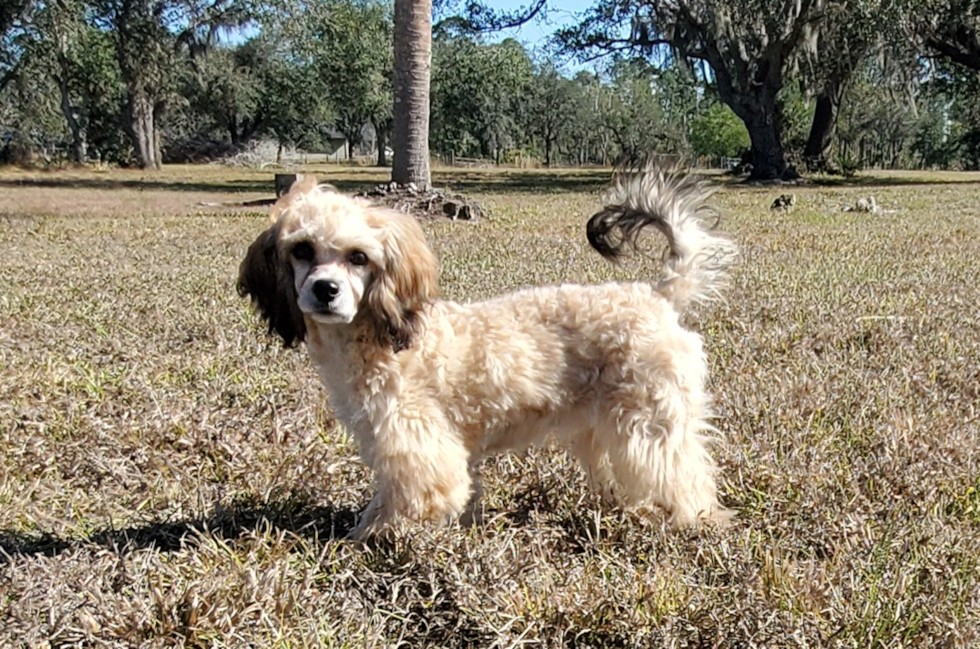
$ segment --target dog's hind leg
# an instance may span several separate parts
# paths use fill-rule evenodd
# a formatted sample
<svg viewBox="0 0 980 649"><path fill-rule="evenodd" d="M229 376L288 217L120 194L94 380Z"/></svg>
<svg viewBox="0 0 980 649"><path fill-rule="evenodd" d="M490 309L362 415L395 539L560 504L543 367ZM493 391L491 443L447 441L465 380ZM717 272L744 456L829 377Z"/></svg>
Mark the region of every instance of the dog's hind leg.
<svg viewBox="0 0 980 649"><path fill-rule="evenodd" d="M649 412L619 412L617 430L608 432L610 438L609 457L613 472L621 491L617 494L626 506L638 507L656 505L666 510L671 525L675 527L687 527L709 519L723 519L727 515L718 502L715 478L715 466L705 446L708 439L703 433L710 427L696 419L657 419Z"/></svg>
<svg viewBox="0 0 980 649"><path fill-rule="evenodd" d="M619 491L609 458L608 448L604 442L606 436L592 428L588 428L573 437L568 448L569 452L578 460L586 474L591 488L600 495L606 503L615 503L617 499L615 494Z"/></svg>
<svg viewBox="0 0 980 649"><path fill-rule="evenodd" d="M483 520L483 510L481 501L483 494L482 482L479 475L478 466L470 466L471 490L471 494L468 502L460 517L460 524L464 526L470 526L480 524Z"/></svg>

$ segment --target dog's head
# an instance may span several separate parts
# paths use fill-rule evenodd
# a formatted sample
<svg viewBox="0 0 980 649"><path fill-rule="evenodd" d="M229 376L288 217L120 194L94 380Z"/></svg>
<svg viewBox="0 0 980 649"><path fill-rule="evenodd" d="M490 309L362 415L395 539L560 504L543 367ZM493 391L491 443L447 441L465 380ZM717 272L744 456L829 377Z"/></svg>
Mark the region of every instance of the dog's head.
<svg viewBox="0 0 980 649"><path fill-rule="evenodd" d="M252 243L240 268L238 291L243 296L250 296L261 316L268 321L270 333L276 332L289 347L305 339L308 324L338 326L363 321L373 329L379 343L400 350L410 346L417 331L419 311L438 294L438 265L415 217L343 195L326 186L317 186L314 178L307 176L276 204L271 213L273 224Z"/></svg>

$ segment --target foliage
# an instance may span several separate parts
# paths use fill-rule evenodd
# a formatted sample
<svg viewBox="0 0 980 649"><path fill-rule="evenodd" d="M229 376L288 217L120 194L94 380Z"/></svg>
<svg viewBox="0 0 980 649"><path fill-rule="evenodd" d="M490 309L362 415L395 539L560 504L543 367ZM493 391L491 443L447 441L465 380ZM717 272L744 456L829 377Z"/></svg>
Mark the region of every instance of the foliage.
<svg viewBox="0 0 980 649"><path fill-rule="evenodd" d="M717 158L760 145L795 158L804 148L860 167L903 166L974 168L980 165L980 112L976 107L977 71L929 43L940 36L963 45L975 31L975 0L816 0L772 4L776 0L686 0L664 4L640 0L601 0L585 13L582 25L559 34L567 50L600 57L569 75L548 48L532 53L518 40L490 38L483 29L543 11L536 1L512 12L492 12L478 2L437 3L440 20L434 32L431 90L430 146L437 154L497 162L601 164L651 151ZM340 130L355 147L373 144L382 155L392 133L393 14L387 0L264 0L60 0L56 3L13 1L0 9L0 116L7 159L15 148L21 158L96 157L121 163L158 164L160 143L175 147L185 140L224 143L217 151L237 150L260 138L319 149ZM466 20L453 19L454 6Z"/></svg>
<svg viewBox="0 0 980 649"><path fill-rule="evenodd" d="M527 133L541 143L544 163L550 167L555 160L554 155L559 144L571 131L570 124L576 112L575 92L578 88L574 83L560 74L553 64L546 63L536 67L533 81L527 101L521 105Z"/></svg>
<svg viewBox="0 0 980 649"><path fill-rule="evenodd" d="M909 32L928 50L938 56L973 70L980 70L980 0L900 0Z"/></svg>
<svg viewBox="0 0 980 649"><path fill-rule="evenodd" d="M618 147L620 157L634 159L649 151L666 152L670 150L670 141L665 128L664 109L652 77L650 68L642 62L622 62L614 65L611 71L611 84L604 103L603 124Z"/></svg>
<svg viewBox="0 0 980 649"><path fill-rule="evenodd" d="M126 109L123 113L125 128L132 141L138 164L145 168L158 168L162 165L161 142L161 129L174 99L181 72L181 55L198 56L214 43L221 29L239 26L251 20L249 4L238 0L91 0L90 10L95 24L113 35L120 74L126 89Z"/></svg>
<svg viewBox="0 0 980 649"><path fill-rule="evenodd" d="M812 105L807 99L798 84L786 84L777 95L777 105L781 140L788 154L795 157L802 152L806 141L813 114Z"/></svg>
<svg viewBox="0 0 980 649"><path fill-rule="evenodd" d="M33 16L36 6L34 0L5 0L0 6L0 91L4 90L18 75L23 59L23 54L39 36L33 21Z"/></svg>
<svg viewBox="0 0 980 649"><path fill-rule="evenodd" d="M390 129L393 99L392 90L393 61L391 5L379 0L332 0L328 2L312 3L307 10L303 29L298 34L297 49L303 60L312 61L312 70L322 83L337 120L337 126L347 137L352 146L359 144L363 126L368 122Z"/></svg>
<svg viewBox="0 0 980 649"><path fill-rule="evenodd" d="M823 0L801 0L795 3L778 0L751 0L743 3L726 0L678 0L674 2L653 2L649 0L600 0L580 26L563 30L560 35L568 50L598 54L632 53L652 56L655 60L664 61L677 57L693 66L701 62L711 67L713 86L720 100L727 104L746 123L752 143L754 168L753 176L760 179L779 178L788 174L779 128L780 121L778 96L804 53L813 46L815 33L822 19Z"/></svg>
<svg viewBox="0 0 980 649"><path fill-rule="evenodd" d="M513 40L505 40L499 43L485 43L476 38L437 31L433 48L432 103L433 149L445 155L478 156L496 159L507 149L517 144L521 137L518 127L518 111L532 84L532 63L523 46Z"/></svg>
<svg viewBox="0 0 980 649"><path fill-rule="evenodd" d="M261 75L264 91L259 99L258 110L262 115L265 126L280 145L280 152L284 145L297 145L315 149L321 143L325 134L320 131L330 122L331 106L324 91L316 92L316 69L312 63L298 64L286 53L275 51L262 68Z"/></svg>
<svg viewBox="0 0 980 649"><path fill-rule="evenodd" d="M267 78L266 69L271 63L273 49L264 39L254 38L234 48L225 46L217 47L195 59L185 78L183 95L187 99L191 112L199 118L200 122L195 130L227 132L232 145L243 145L248 143L264 124L259 108L263 96L270 91L263 86Z"/></svg>
<svg viewBox="0 0 980 649"><path fill-rule="evenodd" d="M750 142L747 131L742 123L727 106L719 102L712 102L708 108L697 116L692 126L691 141L693 150L696 155L714 158L729 157L737 157L750 146Z"/></svg>

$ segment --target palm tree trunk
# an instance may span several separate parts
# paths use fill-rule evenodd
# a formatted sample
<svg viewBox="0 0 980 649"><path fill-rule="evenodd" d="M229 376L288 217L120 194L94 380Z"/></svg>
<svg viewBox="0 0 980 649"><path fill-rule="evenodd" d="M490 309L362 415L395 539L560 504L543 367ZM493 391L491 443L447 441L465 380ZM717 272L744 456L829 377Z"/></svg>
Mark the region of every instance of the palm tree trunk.
<svg viewBox="0 0 980 649"><path fill-rule="evenodd" d="M413 183L421 189L428 189L431 185L428 136L430 111L429 94L431 63L432 0L395 0L394 15L394 66L393 147L392 180L400 184Z"/></svg>

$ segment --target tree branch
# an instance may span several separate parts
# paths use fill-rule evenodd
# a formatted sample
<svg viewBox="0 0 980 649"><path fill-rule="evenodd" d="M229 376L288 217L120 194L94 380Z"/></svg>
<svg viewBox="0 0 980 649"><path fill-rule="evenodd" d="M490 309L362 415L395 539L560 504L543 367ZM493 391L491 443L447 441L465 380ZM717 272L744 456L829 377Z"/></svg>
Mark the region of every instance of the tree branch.
<svg viewBox="0 0 980 649"><path fill-rule="evenodd" d="M943 34L952 38L943 38L934 33L925 36L924 43L929 48L957 63L975 70L980 70L980 43L975 32L961 24L954 35Z"/></svg>
<svg viewBox="0 0 980 649"><path fill-rule="evenodd" d="M442 20L436 25L435 29L453 28L464 33L489 33L519 27L529 22L541 14L546 9L548 0L533 0L533 4L513 12L500 12L483 4L481 0L469 0L466 5L462 14L451 16Z"/></svg>

